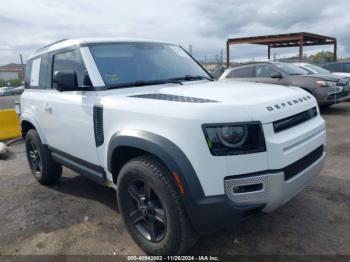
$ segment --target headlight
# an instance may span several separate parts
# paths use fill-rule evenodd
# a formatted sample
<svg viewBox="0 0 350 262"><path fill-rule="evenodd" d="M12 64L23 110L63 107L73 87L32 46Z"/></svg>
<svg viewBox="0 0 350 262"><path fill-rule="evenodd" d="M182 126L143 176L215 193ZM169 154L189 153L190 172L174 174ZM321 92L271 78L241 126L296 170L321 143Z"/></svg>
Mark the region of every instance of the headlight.
<svg viewBox="0 0 350 262"><path fill-rule="evenodd" d="M337 82L327 81L323 81L323 80L321 81L316 81L319 86L322 87L333 87L337 85Z"/></svg>
<svg viewBox="0 0 350 262"><path fill-rule="evenodd" d="M261 124L257 122L251 122L253 123L233 124L207 124L203 125L203 129L206 140L211 153L216 156L233 155L255 153L266 151L265 141Z"/></svg>

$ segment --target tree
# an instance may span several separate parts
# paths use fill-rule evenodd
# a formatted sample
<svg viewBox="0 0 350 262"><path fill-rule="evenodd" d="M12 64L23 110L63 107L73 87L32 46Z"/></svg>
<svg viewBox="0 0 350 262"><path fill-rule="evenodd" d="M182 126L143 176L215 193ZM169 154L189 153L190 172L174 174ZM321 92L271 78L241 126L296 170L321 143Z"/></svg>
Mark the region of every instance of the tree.
<svg viewBox="0 0 350 262"><path fill-rule="evenodd" d="M331 62L334 60L334 56L333 52L327 51L321 51L323 52L319 52L314 55L311 55L310 57L313 62L313 63L318 64L323 64Z"/></svg>
<svg viewBox="0 0 350 262"><path fill-rule="evenodd" d="M0 79L0 87L9 86L13 87L17 87L23 85L22 81L18 79L14 79L8 80Z"/></svg>

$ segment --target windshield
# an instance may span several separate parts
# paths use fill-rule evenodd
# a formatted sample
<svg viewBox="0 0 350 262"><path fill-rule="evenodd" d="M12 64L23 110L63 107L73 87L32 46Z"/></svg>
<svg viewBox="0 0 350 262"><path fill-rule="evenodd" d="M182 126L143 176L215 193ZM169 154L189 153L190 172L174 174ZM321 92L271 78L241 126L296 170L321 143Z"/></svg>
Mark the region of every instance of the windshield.
<svg viewBox="0 0 350 262"><path fill-rule="evenodd" d="M319 66L314 65L310 64L306 64L308 65L305 65L305 67L310 68L312 71L323 74L327 74L331 73L331 72Z"/></svg>
<svg viewBox="0 0 350 262"><path fill-rule="evenodd" d="M301 68L293 64L283 63L275 63L276 66L286 74L291 75L304 75L310 73L304 69Z"/></svg>
<svg viewBox="0 0 350 262"><path fill-rule="evenodd" d="M196 61L189 56L180 46L170 44L143 42L134 42L132 43L111 43L90 45L90 50L101 75L107 87L123 87L131 85L139 86L145 83L163 83L162 81L179 79L186 81L211 78L199 65Z"/></svg>

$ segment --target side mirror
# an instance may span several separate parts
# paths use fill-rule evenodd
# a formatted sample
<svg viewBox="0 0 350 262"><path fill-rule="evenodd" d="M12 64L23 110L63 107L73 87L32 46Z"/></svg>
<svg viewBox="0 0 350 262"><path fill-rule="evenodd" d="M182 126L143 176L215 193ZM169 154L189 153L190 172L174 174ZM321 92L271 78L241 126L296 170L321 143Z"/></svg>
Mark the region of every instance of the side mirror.
<svg viewBox="0 0 350 262"><path fill-rule="evenodd" d="M66 70L62 71L56 71L53 76L53 80L54 86L57 90L61 92L68 91L74 91L79 90L77 82L77 76L75 71L71 70Z"/></svg>
<svg viewBox="0 0 350 262"><path fill-rule="evenodd" d="M275 72L271 73L270 77L274 79L281 79L282 78L282 74L278 72Z"/></svg>

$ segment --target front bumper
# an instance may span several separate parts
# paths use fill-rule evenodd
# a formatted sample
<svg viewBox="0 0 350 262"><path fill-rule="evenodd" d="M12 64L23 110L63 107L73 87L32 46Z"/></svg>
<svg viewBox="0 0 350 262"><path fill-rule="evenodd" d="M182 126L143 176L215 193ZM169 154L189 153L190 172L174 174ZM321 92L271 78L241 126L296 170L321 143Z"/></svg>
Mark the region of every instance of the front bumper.
<svg viewBox="0 0 350 262"><path fill-rule="evenodd" d="M296 195L308 185L314 177L320 173L324 163L325 157L325 152L322 152L320 157L310 165L294 176L288 179L283 171L279 172L265 172L258 174L228 179L225 179L225 190L226 194L235 204L248 205L264 204L263 212L270 212L281 206ZM241 188L250 188L249 192L238 192L236 191ZM305 162L306 160L301 160ZM257 190L250 190L255 189Z"/></svg>
<svg viewBox="0 0 350 262"><path fill-rule="evenodd" d="M317 95L317 99L320 106L326 106L339 103L350 100L350 86L345 86L341 92L337 92L319 93Z"/></svg>
<svg viewBox="0 0 350 262"><path fill-rule="evenodd" d="M303 158L296 162L302 163L307 166L291 177L288 175L291 173L289 167L280 172L268 171L252 174L240 175L224 179L225 189L225 195L206 197L192 203L190 209L188 209L191 220L198 233L203 234L214 232L229 225L238 224L241 220L247 216L257 212L270 212L281 206L300 192L310 183L315 176L319 175L324 164L325 158L324 146L322 146L320 152L312 158ZM241 186L260 189L255 191L234 193L234 189ZM251 186L262 184L262 188L257 187Z"/></svg>

